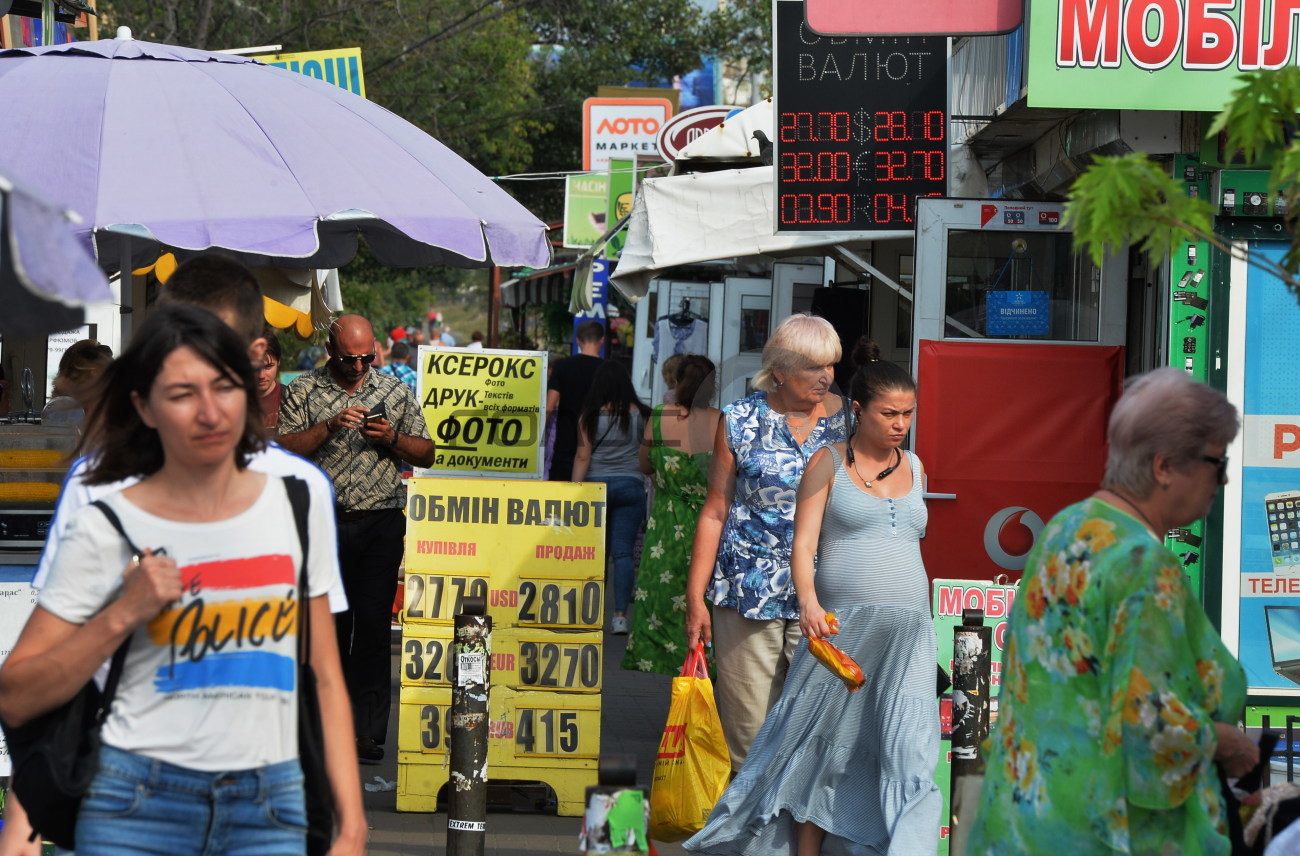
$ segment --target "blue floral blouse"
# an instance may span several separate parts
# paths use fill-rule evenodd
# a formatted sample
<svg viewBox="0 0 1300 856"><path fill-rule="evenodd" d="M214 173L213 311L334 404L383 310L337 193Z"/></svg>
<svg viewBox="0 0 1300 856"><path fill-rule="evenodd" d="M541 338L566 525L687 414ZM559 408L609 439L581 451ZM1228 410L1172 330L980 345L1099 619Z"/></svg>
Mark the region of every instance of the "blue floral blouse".
<svg viewBox="0 0 1300 856"><path fill-rule="evenodd" d="M737 462L734 497L721 536L709 597L716 606L736 610L744 617L754 619L798 618L799 610L790 570L796 492L808 460L819 448L846 440L845 410L821 418L801 447L797 445L787 426L785 416L770 409L766 392L758 391L723 409L729 447Z"/></svg>

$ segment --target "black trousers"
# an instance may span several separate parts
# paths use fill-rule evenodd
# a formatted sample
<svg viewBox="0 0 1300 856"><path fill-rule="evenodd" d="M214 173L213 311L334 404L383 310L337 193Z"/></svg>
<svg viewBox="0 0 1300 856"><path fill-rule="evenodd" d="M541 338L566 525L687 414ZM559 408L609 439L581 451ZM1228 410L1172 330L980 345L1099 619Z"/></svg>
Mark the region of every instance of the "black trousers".
<svg viewBox="0 0 1300 856"><path fill-rule="evenodd" d="M401 509L388 509L355 519L345 519L340 515L337 521L339 566L350 608L334 616L344 676L352 705L356 737L373 739L381 745L385 742L391 704L391 617L403 547L406 520Z"/></svg>

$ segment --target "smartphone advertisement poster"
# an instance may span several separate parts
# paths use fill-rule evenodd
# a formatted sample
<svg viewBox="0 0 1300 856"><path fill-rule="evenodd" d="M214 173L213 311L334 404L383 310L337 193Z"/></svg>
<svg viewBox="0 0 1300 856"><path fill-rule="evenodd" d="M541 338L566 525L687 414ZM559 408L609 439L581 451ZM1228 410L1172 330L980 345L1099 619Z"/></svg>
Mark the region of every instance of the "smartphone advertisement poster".
<svg viewBox="0 0 1300 856"><path fill-rule="evenodd" d="M983 611L985 625L992 628L990 691L990 727L996 723L1000 693L1004 642L1008 623L1018 590L1016 585L984 580L936 579L932 581L932 611L937 641L937 663L951 675L953 670L954 644L954 629L962 624L963 610L978 609ZM947 856L951 831L949 826L952 747L951 740L954 712L954 695L950 687L940 698L939 711L941 731L941 763L936 767L935 781L944 799L938 856ZM957 703L958 711L972 710L969 706Z"/></svg>
<svg viewBox="0 0 1300 856"><path fill-rule="evenodd" d="M1276 277L1250 265L1246 275L1244 358L1242 370L1242 428L1238 445L1242 460L1239 491L1229 488L1226 517L1240 512L1240 543L1239 658L1246 671L1250 692L1269 695L1300 695L1300 389L1294 368L1294 330L1300 315L1295 296ZM1287 243L1252 244L1250 252L1280 263ZM1233 509L1234 495L1239 495L1239 509Z"/></svg>
<svg viewBox="0 0 1300 856"><path fill-rule="evenodd" d="M502 478L543 479L542 433L548 355L544 352L420 346L419 350L418 395L436 451L433 467L415 472L417 476L481 476L488 473Z"/></svg>

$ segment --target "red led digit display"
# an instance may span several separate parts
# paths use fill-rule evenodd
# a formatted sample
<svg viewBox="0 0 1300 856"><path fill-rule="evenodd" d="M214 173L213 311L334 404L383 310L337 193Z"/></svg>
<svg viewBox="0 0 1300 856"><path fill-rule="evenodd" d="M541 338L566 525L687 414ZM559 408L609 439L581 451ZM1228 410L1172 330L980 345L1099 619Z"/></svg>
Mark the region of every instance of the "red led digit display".
<svg viewBox="0 0 1300 856"><path fill-rule="evenodd" d="M880 231L912 228L916 197L946 195L946 158L948 143L946 39L940 38L829 38L806 29L803 0L778 0L776 17L775 50L776 67L775 140L777 231Z"/></svg>

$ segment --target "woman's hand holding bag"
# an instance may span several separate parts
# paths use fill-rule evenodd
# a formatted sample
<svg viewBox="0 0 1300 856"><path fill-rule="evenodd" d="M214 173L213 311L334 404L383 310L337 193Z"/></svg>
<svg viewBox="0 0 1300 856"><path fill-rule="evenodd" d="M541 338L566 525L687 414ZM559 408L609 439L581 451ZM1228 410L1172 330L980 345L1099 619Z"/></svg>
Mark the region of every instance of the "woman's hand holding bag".
<svg viewBox="0 0 1300 856"><path fill-rule="evenodd" d="M680 676L673 679L671 706L655 764L651 794L649 833L652 839L669 842L682 840L700 830L729 782L731 770L730 757L716 707L702 641L688 653Z"/></svg>

